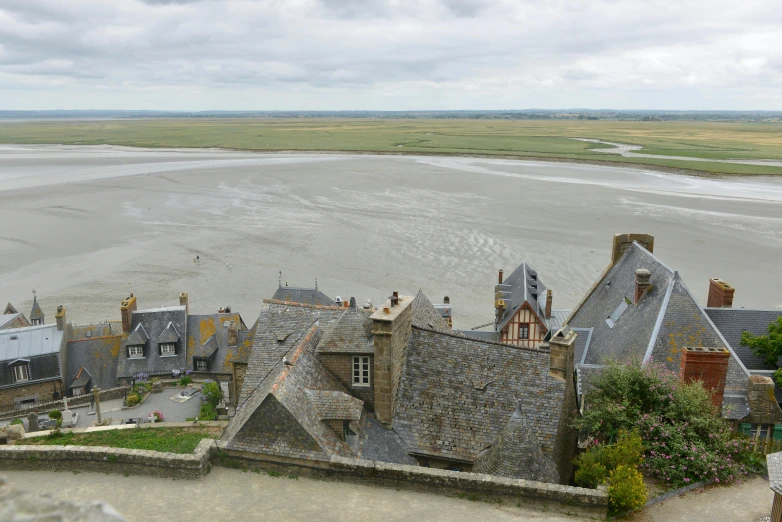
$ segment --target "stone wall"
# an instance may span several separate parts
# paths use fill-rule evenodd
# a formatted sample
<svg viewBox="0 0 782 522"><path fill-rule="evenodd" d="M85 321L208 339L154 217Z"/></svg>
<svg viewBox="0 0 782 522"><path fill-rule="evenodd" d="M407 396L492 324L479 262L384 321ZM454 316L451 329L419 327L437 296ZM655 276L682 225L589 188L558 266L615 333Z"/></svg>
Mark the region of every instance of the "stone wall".
<svg viewBox="0 0 782 522"><path fill-rule="evenodd" d="M211 439L203 439L192 454L165 453L152 451L115 448L80 446L48 446L24 445L0 446L0 469L9 470L23 470L74 471L128 474L178 478L197 478L208 473L210 453L216 442Z"/></svg>
<svg viewBox="0 0 782 522"><path fill-rule="evenodd" d="M574 460L576 456L578 440L578 432L572 425L578 414L578 408L574 358L576 333L570 330L564 338L560 336L558 331L552 338L550 344L552 366L550 370L552 376L559 378L559 369L554 364L560 365L564 360L564 370L563 374L565 389L554 446L552 454L559 473L560 484L567 485L571 483L574 475ZM560 359L555 360L554 353L557 352Z"/></svg>
<svg viewBox="0 0 782 522"><path fill-rule="evenodd" d="M0 407L0 419L14 418L24 416L31 412L47 412L53 409L62 409L63 405L62 399L35 403L28 406L16 408L12 403L11 407ZM119 387L103 390L101 390L100 395L102 401L105 400L123 398L128 388L126 387ZM70 407L77 406L82 406L86 404L90 404L92 400L92 394L88 393L70 398L68 398L68 404ZM51 389L52 383L46 383ZM48 396L51 397L51 390Z"/></svg>
<svg viewBox="0 0 782 522"><path fill-rule="evenodd" d="M224 443L217 442L221 449L216 462L236 467L259 467L265 469L275 469L281 472L302 474L314 477L420 491L431 493L449 494L472 493L493 497L528 498L544 499L580 507L579 511L605 517L608 502L607 493L603 491L518 479L512 479L475 473L453 471L333 456L328 463L283 458L224 449Z"/></svg>
<svg viewBox="0 0 782 522"><path fill-rule="evenodd" d="M372 315L374 342L374 407L378 421L386 425L391 424L397 394L397 390L404 360L408 340L411 333L412 321L412 302L414 298L409 296L400 296L398 305L391 307L390 301Z"/></svg>
<svg viewBox="0 0 782 522"><path fill-rule="evenodd" d="M356 387L352 386L352 355L334 354L318 354L318 357L321 362L353 396L363 401L366 408L370 411L374 411L374 387L375 373L373 356L370 355L370 386Z"/></svg>
<svg viewBox="0 0 782 522"><path fill-rule="evenodd" d="M15 400L35 398L35 400L46 400L51 398L56 386L58 392L63 389L58 379L48 381L33 383L25 385L8 388L0 390L0 410L13 410L15 407Z"/></svg>
<svg viewBox="0 0 782 522"><path fill-rule="evenodd" d="M232 364L233 368L233 377L234 385L233 383L234 395L234 407L238 406L239 397L241 396L241 393L244 382L248 364L246 363L241 363L235 362Z"/></svg>

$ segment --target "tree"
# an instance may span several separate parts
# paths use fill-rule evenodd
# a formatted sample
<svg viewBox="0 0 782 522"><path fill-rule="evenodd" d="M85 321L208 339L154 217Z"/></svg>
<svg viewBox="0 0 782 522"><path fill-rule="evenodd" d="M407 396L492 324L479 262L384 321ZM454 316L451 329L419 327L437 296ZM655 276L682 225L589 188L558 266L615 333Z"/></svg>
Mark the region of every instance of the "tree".
<svg viewBox="0 0 782 522"><path fill-rule="evenodd" d="M749 332L743 331L741 337L741 345L751 348L755 354L761 357L769 364L775 364L780 356L782 356L782 315L776 321L771 323L768 328L768 335L762 336L757 336Z"/></svg>

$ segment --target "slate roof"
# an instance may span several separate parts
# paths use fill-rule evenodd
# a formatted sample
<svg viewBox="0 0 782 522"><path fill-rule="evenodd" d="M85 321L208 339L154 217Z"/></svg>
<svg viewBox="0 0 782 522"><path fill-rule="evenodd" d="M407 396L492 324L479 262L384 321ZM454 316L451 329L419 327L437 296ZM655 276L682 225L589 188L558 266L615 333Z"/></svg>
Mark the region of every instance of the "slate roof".
<svg viewBox="0 0 782 522"><path fill-rule="evenodd" d="M307 389L306 392L312 405L317 411L321 419L330 420L349 420L353 421L360 420L363 406L363 401L359 400L348 394L340 391L318 390Z"/></svg>
<svg viewBox="0 0 782 522"><path fill-rule="evenodd" d="M501 342L501 336L500 332L496 331L476 330L458 330L455 332L466 337L484 341L495 342Z"/></svg>
<svg viewBox="0 0 782 522"><path fill-rule="evenodd" d="M64 332L57 329L55 324L49 325L38 325L29 327L0 330L0 387L9 387L18 386L13 381L9 364L18 359L22 359L29 362L30 370L30 380L18 385L25 385L36 382L61 379L60 350L64 341Z"/></svg>
<svg viewBox="0 0 782 522"><path fill-rule="evenodd" d="M681 352L684 347L724 347L731 351L726 382L725 396L746 396L749 374L708 316L697 303L677 272L673 271L635 241L614 266L609 268L570 317L569 326L574 329L591 328L591 335L578 364L598 366L614 361L639 361L646 363L651 360L662 363L671 370L678 372L680 368ZM641 268L650 271L650 288L641 298L637 305L632 304L635 290L635 270ZM581 341L577 339L577 350Z"/></svg>
<svg viewBox="0 0 782 522"><path fill-rule="evenodd" d="M472 469L473 473L481 473L516 479L522 479L553 483L559 483L559 473L554 463L542 452L541 447L529 423L526 419L519 404L517 408L493 445L483 453L479 455Z"/></svg>
<svg viewBox="0 0 782 522"><path fill-rule="evenodd" d="M350 447L343 441L323 422L332 411L329 406L324 413L318 408L324 406L323 395L319 392L338 392L347 396L347 390L322 365L314 352L320 336L318 324L314 322L289 350L284 354L291 365L284 364L281 357L269 370L258 385L238 407L236 414L221 437L230 449L312 460L328 460L332 455L356 456ZM358 429L356 422L351 424Z"/></svg>
<svg viewBox="0 0 782 522"><path fill-rule="evenodd" d="M370 318L371 313L355 306L355 300L351 300L351 305L335 320L330 323L326 328L317 349L318 353L373 353L375 348L372 339L372 328L373 322Z"/></svg>
<svg viewBox="0 0 782 522"><path fill-rule="evenodd" d="M777 494L782 495L782 452L777 452L766 456L768 473L769 487Z"/></svg>
<svg viewBox="0 0 782 522"><path fill-rule="evenodd" d="M91 376L83 365L77 372L70 383L69 388L81 387L86 385L90 380Z"/></svg>
<svg viewBox="0 0 782 522"><path fill-rule="evenodd" d="M553 449L564 393L564 384L548 376L549 352L503 344L480 341L455 334L413 327L407 347L407 356L402 371L393 420L394 429L413 454L473 462L481 451L492 445L513 414L517 403L521 402L536 438L545 453L550 456Z"/></svg>
<svg viewBox="0 0 782 522"><path fill-rule="evenodd" d="M768 326L782 316L782 310L764 310L721 308L705 308L706 313L738 357L749 370L774 370L778 367L774 364L768 364L748 347L742 346L740 342L742 330L757 335L768 335Z"/></svg>
<svg viewBox="0 0 782 522"><path fill-rule="evenodd" d="M34 301L32 307L30 317L30 321L40 320L44 321L44 314L38 302L36 297L34 297Z"/></svg>
<svg viewBox="0 0 782 522"><path fill-rule="evenodd" d="M160 335L158 339L158 343L175 343L179 340L180 336L173 323L170 320L168 324Z"/></svg>
<svg viewBox="0 0 782 522"><path fill-rule="evenodd" d="M562 326L566 324L568 318L572 310L568 309L552 309L552 316L548 320L548 327L550 332L554 333L558 331ZM545 300L544 302L544 311L545 309Z"/></svg>
<svg viewBox="0 0 782 522"><path fill-rule="evenodd" d="M306 331L318 320L325 325L346 311L342 309L308 307L266 303L260 313L255 325L256 330L253 340L243 387L240 394L240 401L245 400L250 394L262 381Z"/></svg>
<svg viewBox="0 0 782 522"><path fill-rule="evenodd" d="M404 443L394 430L385 428L380 422L368 415L365 417L366 425L363 431L364 437L361 442L359 457L363 459L394 463L408 465L417 465L417 461L409 455L406 447Z"/></svg>
<svg viewBox="0 0 782 522"><path fill-rule="evenodd" d="M248 331L239 313L233 312L229 313L218 313L201 315L197 314L187 315L187 357L186 368L194 369L193 357L209 358L209 371L215 373L231 373L229 362L241 359L247 361L252 343L252 332ZM234 322L237 329L238 337L236 346L229 346L229 335L227 323Z"/></svg>
<svg viewBox="0 0 782 522"><path fill-rule="evenodd" d="M412 324L418 327L444 331L450 331L450 328L440 312L431 302L426 296L420 288L412 304Z"/></svg>
<svg viewBox="0 0 782 522"><path fill-rule="evenodd" d="M328 306L334 306L335 302L322 292L315 288L300 288L285 286L279 286L272 299L280 301L305 304Z"/></svg>
<svg viewBox="0 0 782 522"><path fill-rule="evenodd" d="M108 323L73 326L74 340L68 342L66 364L65 383L72 381L83 366L92 377L92 386L107 389L117 387L117 371L120 351L123 345L123 339L119 325Z"/></svg>
<svg viewBox="0 0 782 522"><path fill-rule="evenodd" d="M526 302L537 316L548 326L548 322L545 316L545 311L547 290L545 286L537 277L537 272L524 262L516 270L503 280L503 285L509 286L510 298L506 300L506 306L496 328L500 332L512 318L522 303Z"/></svg>
<svg viewBox="0 0 782 522"><path fill-rule="evenodd" d="M0 315L0 330L11 328L31 326L23 314L18 312L16 313L4 314Z"/></svg>
<svg viewBox="0 0 782 522"><path fill-rule="evenodd" d="M182 305L146 310L138 310L133 312L130 326L131 332L119 353L117 374L117 378L128 378L140 372L152 374L187 368L188 360L186 343L187 335L187 320L186 307ZM161 334L169 327L169 322L180 336L175 343L175 356L161 357L158 345ZM126 347L131 344L144 344L144 358L129 358ZM142 343L136 341L145 337L147 339ZM139 337L133 337L137 332Z"/></svg>
<svg viewBox="0 0 782 522"><path fill-rule="evenodd" d="M577 335L574 350L574 360L577 365L583 363L591 338L592 328L571 328Z"/></svg>
<svg viewBox="0 0 782 522"><path fill-rule="evenodd" d="M11 302L8 302L5 308L3 313L4 315L9 314L14 314L18 313L17 309L13 306Z"/></svg>
<svg viewBox="0 0 782 522"><path fill-rule="evenodd" d="M143 325L144 324L139 323L132 331L128 337L126 344L131 346L138 345L144 345L149 338Z"/></svg>

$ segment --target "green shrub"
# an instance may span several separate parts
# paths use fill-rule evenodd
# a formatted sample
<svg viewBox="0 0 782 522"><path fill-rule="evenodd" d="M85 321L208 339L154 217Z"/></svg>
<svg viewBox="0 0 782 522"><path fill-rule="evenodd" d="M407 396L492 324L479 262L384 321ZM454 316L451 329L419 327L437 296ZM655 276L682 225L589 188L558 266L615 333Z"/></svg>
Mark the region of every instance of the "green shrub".
<svg viewBox="0 0 782 522"><path fill-rule="evenodd" d="M595 488L599 485L605 482L609 472L602 463L603 457L603 448L599 446L593 446L585 452L581 454L577 457L575 462L576 466L575 478L576 486L588 488Z"/></svg>
<svg viewBox="0 0 782 522"><path fill-rule="evenodd" d="M198 417L198 421L211 421L215 420L217 415L216 408L211 404L207 402L202 403Z"/></svg>
<svg viewBox="0 0 782 522"><path fill-rule="evenodd" d="M58 410L55 409L55 410L50 411L48 415L50 419L61 419L62 417L62 413Z"/></svg>
<svg viewBox="0 0 782 522"><path fill-rule="evenodd" d="M17 419L19 418L12 420L10 424L13 425L23 425L23 423L22 419Z"/></svg>
<svg viewBox="0 0 782 522"><path fill-rule="evenodd" d="M643 481L643 477L639 471L632 467L621 465L610 473L609 480L610 484L608 489L609 503L609 509L615 513L619 513L640 508L644 506L647 500L647 491Z"/></svg>
<svg viewBox="0 0 782 522"><path fill-rule="evenodd" d="M622 465L635 468L643 461L643 444L640 436L636 431L631 432L621 431L620 430L617 443L611 446L605 447L603 454L603 463L608 470L613 470Z"/></svg>
<svg viewBox="0 0 782 522"><path fill-rule="evenodd" d="M192 378L189 376L184 376L179 379L179 385L182 386L186 386L192 383Z"/></svg>
<svg viewBox="0 0 782 522"><path fill-rule="evenodd" d="M201 397L202 401L211 404L215 409L222 399L222 389L219 383L210 379L202 382Z"/></svg>
<svg viewBox="0 0 782 522"><path fill-rule="evenodd" d="M140 401L140 397L138 394L132 393L134 394L129 394L126 399L126 405L130 407L138 405Z"/></svg>
<svg viewBox="0 0 782 522"><path fill-rule="evenodd" d="M782 368L778 368L774 373L773 375L773 379L777 386L781 388L782 388Z"/></svg>

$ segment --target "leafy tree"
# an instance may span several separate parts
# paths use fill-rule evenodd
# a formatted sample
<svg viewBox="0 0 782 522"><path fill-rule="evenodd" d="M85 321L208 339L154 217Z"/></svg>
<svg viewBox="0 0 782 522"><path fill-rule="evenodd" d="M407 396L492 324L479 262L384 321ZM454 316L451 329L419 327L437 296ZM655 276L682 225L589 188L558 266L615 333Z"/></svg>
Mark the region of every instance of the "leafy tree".
<svg viewBox="0 0 782 522"><path fill-rule="evenodd" d="M751 348L755 354L761 357L769 364L775 364L780 356L782 356L782 316L780 316L776 322L772 322L768 328L768 335L762 336L756 336L749 332L743 331L741 337L741 345Z"/></svg>

